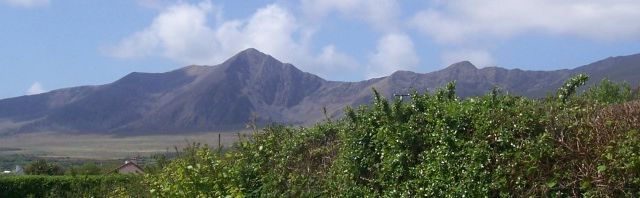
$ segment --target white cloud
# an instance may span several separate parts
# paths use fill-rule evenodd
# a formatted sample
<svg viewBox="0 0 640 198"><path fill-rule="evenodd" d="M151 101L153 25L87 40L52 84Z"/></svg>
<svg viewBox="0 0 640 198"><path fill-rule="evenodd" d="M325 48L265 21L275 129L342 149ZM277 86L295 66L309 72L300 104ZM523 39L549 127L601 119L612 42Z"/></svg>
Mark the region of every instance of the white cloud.
<svg viewBox="0 0 640 198"><path fill-rule="evenodd" d="M469 61L478 67L483 67L492 66L495 64L494 60L489 52L484 50L463 49L460 50L444 52L442 56L442 61L445 67L458 62L465 61Z"/></svg>
<svg viewBox="0 0 640 198"><path fill-rule="evenodd" d="M320 20L330 13L336 11L345 16L365 21L371 25L381 30L390 31L394 31L398 28L397 24L398 17L402 11L397 0L302 0L301 3L303 12L308 16L314 20Z"/></svg>
<svg viewBox="0 0 640 198"><path fill-rule="evenodd" d="M296 61L296 59L305 53L302 44L293 36L299 29L296 19L288 12L284 9L276 5L270 5L256 11L247 21L230 21L224 22L216 32L216 37L220 44L222 49L226 51L225 55L219 58L225 58L238 51L251 47L253 47L277 57Z"/></svg>
<svg viewBox="0 0 640 198"><path fill-rule="evenodd" d="M158 15L150 26L124 39L114 48L107 50L110 55L121 58L129 58L153 55L159 53L163 56L176 61L191 64L205 64L215 61L209 52L216 51L217 42L213 36L215 33L208 25L207 17L215 10L213 6L209 1L205 1L196 5L181 3L175 5L167 8Z"/></svg>
<svg viewBox="0 0 640 198"><path fill-rule="evenodd" d="M217 59L222 60L241 50L251 47L258 49L283 61L292 63L304 70L323 76L328 77L336 71L342 71L354 69L358 66L357 62L349 56L340 52L332 45L325 46L322 51L318 54L313 53L308 42L313 33L306 29L300 26L298 21L292 14L282 7L275 5L270 5L256 11L247 21L228 21L223 23L216 31L216 39L220 44L220 52Z"/></svg>
<svg viewBox="0 0 640 198"><path fill-rule="evenodd" d="M150 26L123 39L119 44L106 50L107 54L119 58L132 58L150 56L161 56L185 64L213 65L221 62L236 53L247 48L254 48L271 55L283 61L292 63L304 70L326 76L337 70L352 69L358 64L347 55L340 52L332 45L325 46L319 54L313 53L307 41L313 35L312 31L302 28L295 17L287 10L277 5L269 5L259 9L248 19L223 21L219 15L215 17L210 17L221 12L209 0L198 4L179 3L163 9ZM210 18L214 19L212 24Z"/></svg>
<svg viewBox="0 0 640 198"><path fill-rule="evenodd" d="M561 1L553 0L496 0L490 1L468 0L449 0L447 1L438 1L436 6L423 10L414 16L411 23L417 29L441 42L450 43L457 43L487 37L506 38L531 32L558 35L578 36L591 39L602 40L640 39L640 25L637 21L640 16L640 1L634 0L565 0Z"/></svg>
<svg viewBox="0 0 640 198"><path fill-rule="evenodd" d="M35 7L46 6L50 4L50 0L3 0L6 4L17 7L23 7L28 8Z"/></svg>
<svg viewBox="0 0 640 198"><path fill-rule="evenodd" d="M41 83L37 82L35 82L27 89L26 94L28 95L32 95L39 94L45 92L45 91Z"/></svg>
<svg viewBox="0 0 640 198"><path fill-rule="evenodd" d="M398 70L409 70L416 67L420 62L419 57L415 51L413 42L407 35L401 34L387 34L378 41L376 51L370 58L367 70L367 76L370 78L388 75Z"/></svg>
<svg viewBox="0 0 640 198"><path fill-rule="evenodd" d="M360 64L356 60L349 56L336 51L335 46L331 45L324 47L321 54L318 56L316 61L325 66L325 67L329 67L333 70L337 70L342 69L342 71L347 71L356 69Z"/></svg>

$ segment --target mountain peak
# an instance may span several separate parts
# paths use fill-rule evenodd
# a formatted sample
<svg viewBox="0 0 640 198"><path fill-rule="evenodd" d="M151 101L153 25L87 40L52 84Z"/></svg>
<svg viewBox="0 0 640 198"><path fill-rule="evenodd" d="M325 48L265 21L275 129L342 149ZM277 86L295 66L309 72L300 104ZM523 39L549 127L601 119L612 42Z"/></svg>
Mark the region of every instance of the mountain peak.
<svg viewBox="0 0 640 198"><path fill-rule="evenodd" d="M254 48L248 48L244 50L239 52L234 56L231 58L229 59L242 59L255 61L256 60L275 59L270 55L262 52Z"/></svg>
<svg viewBox="0 0 640 198"><path fill-rule="evenodd" d="M253 48L249 48L238 53L232 57L221 64L224 71L239 74L246 74L250 76L255 75L257 76L283 74L289 72L304 73L298 69L294 66L290 64L286 64L273 57L272 56L259 51Z"/></svg>
<svg viewBox="0 0 640 198"><path fill-rule="evenodd" d="M470 62L468 61L464 61L456 63L455 63L447 67L446 70L477 70L477 67Z"/></svg>
<svg viewBox="0 0 640 198"><path fill-rule="evenodd" d="M254 48L248 48L238 53L238 55L255 56L270 56Z"/></svg>
<svg viewBox="0 0 640 198"><path fill-rule="evenodd" d="M273 57L258 50L254 48L248 48L238 53L226 61L224 62L231 65L259 65L265 62L271 62L278 63L282 64L282 63Z"/></svg>

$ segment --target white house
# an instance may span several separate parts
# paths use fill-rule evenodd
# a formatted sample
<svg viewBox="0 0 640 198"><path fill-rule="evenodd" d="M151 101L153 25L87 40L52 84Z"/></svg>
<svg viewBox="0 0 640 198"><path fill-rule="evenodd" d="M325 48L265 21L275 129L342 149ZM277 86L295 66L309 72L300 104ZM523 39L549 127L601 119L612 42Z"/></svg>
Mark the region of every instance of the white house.
<svg viewBox="0 0 640 198"><path fill-rule="evenodd" d="M22 166L18 165L16 165L16 167L13 172L14 174L19 175L24 175L24 168L23 170Z"/></svg>

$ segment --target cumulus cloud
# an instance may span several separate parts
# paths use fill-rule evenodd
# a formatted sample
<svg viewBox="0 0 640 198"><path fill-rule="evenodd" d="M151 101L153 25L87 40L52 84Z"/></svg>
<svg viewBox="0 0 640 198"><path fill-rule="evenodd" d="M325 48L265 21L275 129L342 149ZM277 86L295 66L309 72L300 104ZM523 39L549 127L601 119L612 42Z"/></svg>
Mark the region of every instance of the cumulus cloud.
<svg viewBox="0 0 640 198"><path fill-rule="evenodd" d="M446 1L437 1L436 5L417 13L411 21L412 25L425 34L441 42L448 43L465 42L469 40L488 37L506 38L531 32L558 35L580 36L584 38L602 40L640 39L640 24L636 21L640 16L640 1L632 0L565 0L561 1L553 0L497 0L489 1L467 0L450 0Z"/></svg>
<svg viewBox="0 0 640 198"><path fill-rule="evenodd" d="M17 7L21 7L30 8L35 7L46 6L50 4L50 0L3 0L6 4Z"/></svg>
<svg viewBox="0 0 640 198"><path fill-rule="evenodd" d="M228 55L224 55L220 58L224 58L233 53L250 47L254 47L272 55L296 62L297 57L303 56L305 50L300 41L293 35L300 29L294 16L283 8L276 5L270 5L256 11L247 21L230 21L224 22L216 32L217 39L220 43L221 48L227 51Z"/></svg>
<svg viewBox="0 0 640 198"><path fill-rule="evenodd" d="M213 5L208 1L194 5L182 3L169 7L162 11L154 20L150 26L124 39L114 48L108 49L108 53L113 56L121 58L127 58L140 57L152 55L159 53L163 56L183 63L198 64L210 63L214 60L210 53L215 50L216 44L216 40L212 35L216 34L208 25L207 17L214 10Z"/></svg>
<svg viewBox="0 0 640 198"><path fill-rule="evenodd" d="M385 31L397 29L397 19L402 10L401 9L398 1L394 0L302 0L301 3L304 14L305 13L311 18L315 20L320 20L330 13L336 11L345 16L365 21L371 25L381 30L385 30Z"/></svg>
<svg viewBox="0 0 640 198"><path fill-rule="evenodd" d="M410 70L416 67L420 62L419 57L415 51L413 43L409 36L402 34L388 34L381 38L378 42L375 53L371 55L367 69L367 76L371 78L388 75L398 70Z"/></svg>
<svg viewBox="0 0 640 198"><path fill-rule="evenodd" d="M221 62L232 55L247 48L256 48L283 61L292 63L304 70L324 75L331 73L333 69L343 69L354 68L357 63L347 55L340 52L332 45L325 46L321 52L314 54L307 42L312 33L301 27L295 17L283 7L273 4L259 9L251 16L246 19L224 21L219 17L211 17L221 12L209 0L196 4L180 3L163 8L150 26L123 39L116 45L105 50L108 55L121 58L131 58L151 56L161 56L185 64L213 65Z"/></svg>
<svg viewBox="0 0 640 198"><path fill-rule="evenodd" d="M442 61L446 67L451 64L463 61L469 61L478 67L483 67L492 66L495 64L494 60L489 52L484 50L466 49L460 49L462 50L450 51L445 51L442 55Z"/></svg>
<svg viewBox="0 0 640 198"><path fill-rule="evenodd" d="M41 83L37 82L34 82L26 91L27 96L28 95L32 95L39 94L45 92L45 91Z"/></svg>

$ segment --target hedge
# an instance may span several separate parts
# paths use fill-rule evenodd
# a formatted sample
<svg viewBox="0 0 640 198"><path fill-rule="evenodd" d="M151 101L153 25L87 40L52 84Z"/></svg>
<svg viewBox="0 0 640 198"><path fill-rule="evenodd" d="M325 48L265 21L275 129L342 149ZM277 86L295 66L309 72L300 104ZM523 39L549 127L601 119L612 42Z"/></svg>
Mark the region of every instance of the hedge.
<svg viewBox="0 0 640 198"><path fill-rule="evenodd" d="M324 122L310 127L273 126L240 141L228 152L219 152L204 146L195 146L167 165L158 173L144 176L153 196L164 197L430 197L640 197L640 101L627 84L605 81L583 92L577 89L589 79L583 74L570 79L555 95L540 99L532 99L506 94L496 89L481 97L460 98L455 95L455 84L451 83L432 93L412 93L409 101L383 99L375 90L373 104L353 109L347 109L343 118Z"/></svg>
<svg viewBox="0 0 640 198"><path fill-rule="evenodd" d="M0 177L0 197L6 198L19 197L111 197L117 197L128 194L142 196L147 192L141 183L141 177L136 176L118 175L112 175L86 176L51 176L37 175L15 176L6 176Z"/></svg>

